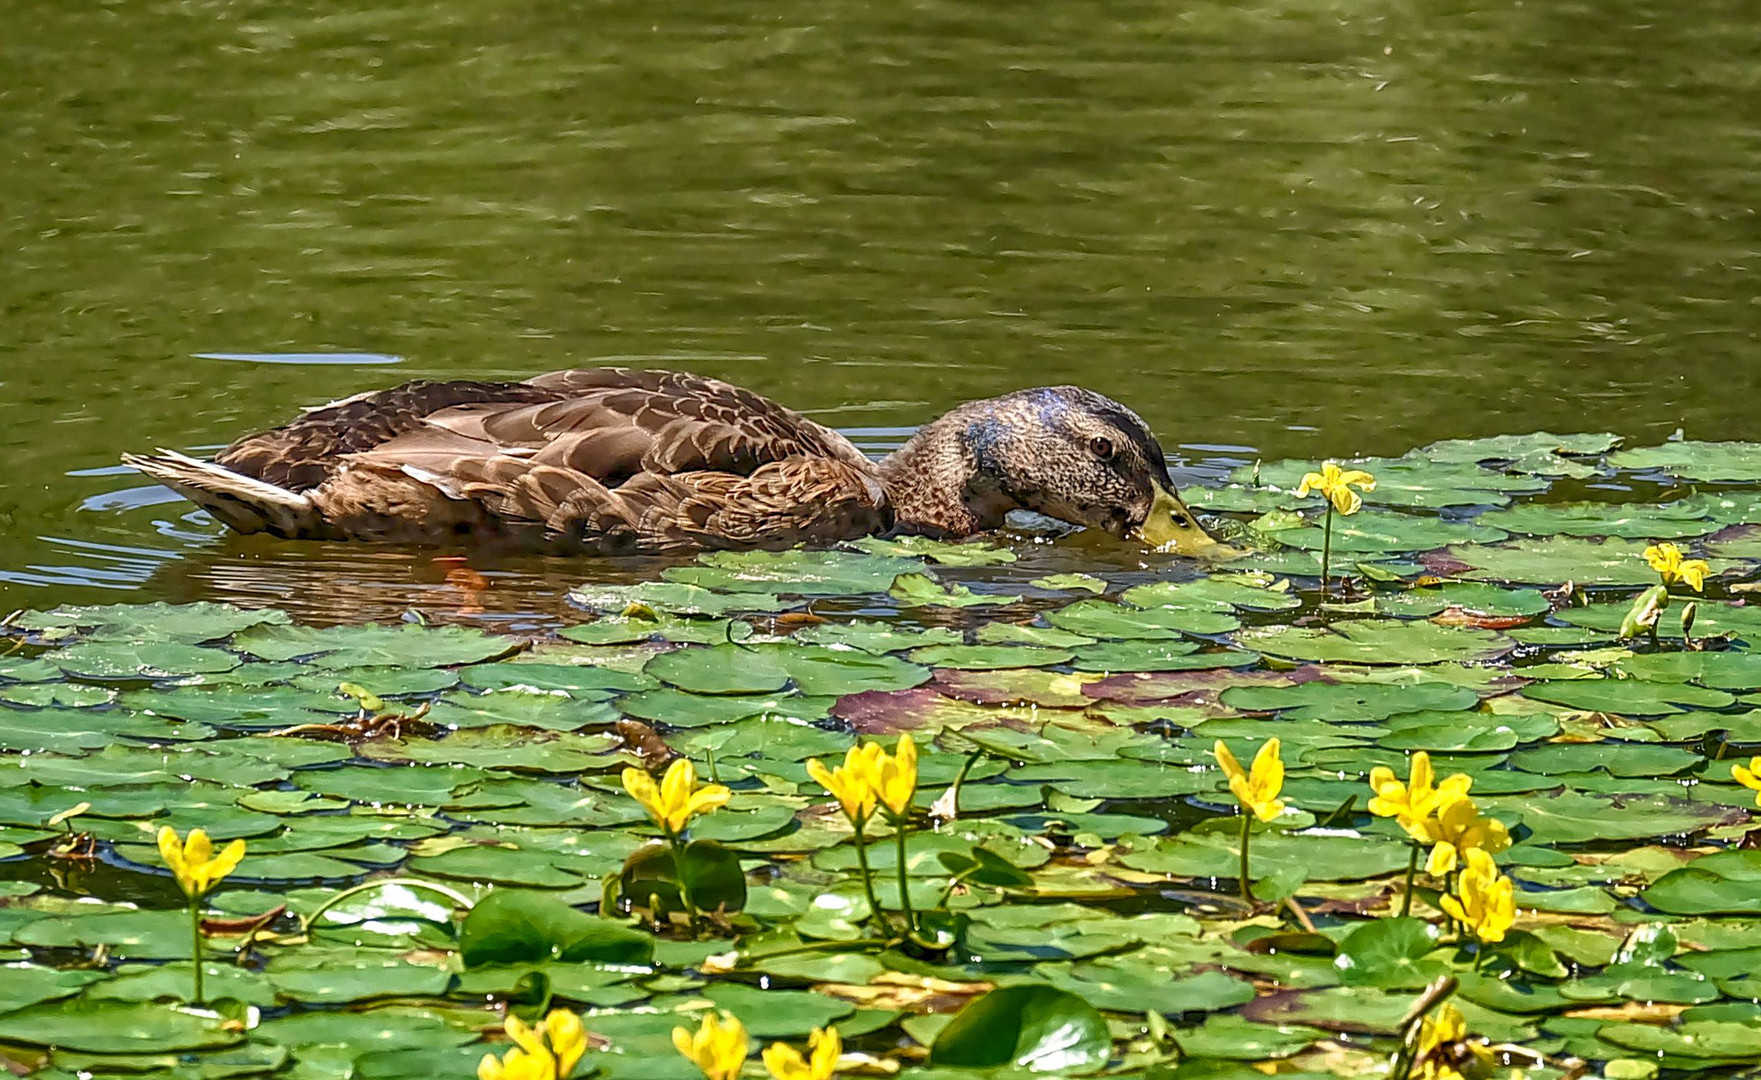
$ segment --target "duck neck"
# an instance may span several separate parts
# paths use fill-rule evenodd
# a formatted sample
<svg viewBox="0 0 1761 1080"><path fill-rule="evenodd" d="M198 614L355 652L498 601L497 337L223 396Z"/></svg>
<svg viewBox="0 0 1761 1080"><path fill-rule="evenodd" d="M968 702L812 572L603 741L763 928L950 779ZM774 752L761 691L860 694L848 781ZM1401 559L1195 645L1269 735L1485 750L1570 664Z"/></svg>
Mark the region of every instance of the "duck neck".
<svg viewBox="0 0 1761 1080"><path fill-rule="evenodd" d="M938 537L962 537L1001 526L1008 512L1021 505L1004 490L995 472L985 466L981 450L975 446L973 424L964 409L955 411L920 429L906 444L879 464L882 480L897 532Z"/></svg>

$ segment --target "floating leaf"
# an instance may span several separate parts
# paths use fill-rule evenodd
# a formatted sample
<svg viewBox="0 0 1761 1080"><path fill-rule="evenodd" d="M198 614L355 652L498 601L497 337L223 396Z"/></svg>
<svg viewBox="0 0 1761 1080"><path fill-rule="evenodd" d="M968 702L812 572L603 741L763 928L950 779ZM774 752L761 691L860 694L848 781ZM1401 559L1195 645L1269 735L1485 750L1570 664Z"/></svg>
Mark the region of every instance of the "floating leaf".
<svg viewBox="0 0 1761 1080"><path fill-rule="evenodd" d="M669 582L678 582L728 592L793 595L854 595L884 591L898 575L918 572L922 564L911 558L843 551L819 551L797 548L784 551L712 552L699 557L697 566L671 567L661 575Z"/></svg>
<svg viewBox="0 0 1761 1080"><path fill-rule="evenodd" d="M1658 471L1686 480L1739 483L1761 481L1761 444L1738 442L1711 442L1684 440L1658 446L1627 449L1610 455L1609 464L1620 469Z"/></svg>
<svg viewBox="0 0 1761 1080"><path fill-rule="evenodd" d="M1111 1053L1111 1039L1104 1019L1092 1006L1074 994L1047 986L1012 986L996 989L968 1004L938 1035L930 1049L930 1064L972 1068L1012 1066L1032 1072L1083 1074L1104 1066Z"/></svg>
<svg viewBox="0 0 1761 1080"><path fill-rule="evenodd" d="M459 941L460 956L465 965L540 963L548 961L571 963L591 961L624 964L645 964L653 957L653 937L608 919L585 914L549 894L496 888L474 906L461 925Z"/></svg>
<svg viewBox="0 0 1761 1080"><path fill-rule="evenodd" d="M0 1015L0 1040L26 1045L51 1047L62 1050L110 1054L135 1054L201 1050L229 1046L243 1041L243 1034L214 1013L154 1004L75 1000L45 1003Z"/></svg>
<svg viewBox="0 0 1761 1080"><path fill-rule="evenodd" d="M1647 585L1655 582L1656 574L1643 559L1645 541L1614 538L1599 541L1575 537L1546 537L1485 546L1459 546L1448 549L1448 556L1469 568L1466 576L1477 579L1552 585L1572 581L1580 585ZM1718 560L1713 566L1713 574L1722 573L1730 564Z"/></svg>
<svg viewBox="0 0 1761 1080"><path fill-rule="evenodd" d="M1235 687L1224 690L1219 700L1230 708L1258 712L1282 711L1285 720L1330 720L1354 722L1381 719L1401 713L1469 709L1480 700L1472 690L1444 683L1418 683L1383 685L1364 683L1342 684L1314 681L1291 687Z"/></svg>
<svg viewBox="0 0 1761 1080"><path fill-rule="evenodd" d="M1248 628L1236 636L1240 645L1268 655L1297 660L1384 665L1430 664L1445 661L1478 661L1494 659L1515 647L1509 639L1493 632L1467 627L1445 627L1426 622L1356 619L1333 624L1329 628L1282 626Z"/></svg>
<svg viewBox="0 0 1761 1080"><path fill-rule="evenodd" d="M1017 602L1022 598L1017 595L992 595L975 593L965 585L946 587L927 574L914 572L899 574L887 591L890 596L907 606L950 607L966 607L990 604L1002 605Z"/></svg>
<svg viewBox="0 0 1761 1080"><path fill-rule="evenodd" d="M226 671L238 666L240 658L222 650L175 642L153 641L134 642L93 640L79 643L46 655L42 658L72 676L105 680L156 679Z"/></svg>
<svg viewBox="0 0 1761 1080"><path fill-rule="evenodd" d="M515 640L461 627L369 626L318 628L302 626L264 626L243 632L234 639L235 646L247 654L269 661L284 661L309 656L318 667L343 668L382 666L439 667L478 663L510 655L521 648Z"/></svg>

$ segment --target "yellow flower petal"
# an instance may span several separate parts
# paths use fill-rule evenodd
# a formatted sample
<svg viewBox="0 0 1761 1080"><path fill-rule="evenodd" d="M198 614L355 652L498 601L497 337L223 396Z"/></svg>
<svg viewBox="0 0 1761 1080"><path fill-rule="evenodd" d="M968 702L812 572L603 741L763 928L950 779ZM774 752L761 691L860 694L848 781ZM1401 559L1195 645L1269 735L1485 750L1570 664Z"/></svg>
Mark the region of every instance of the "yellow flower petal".
<svg viewBox="0 0 1761 1080"><path fill-rule="evenodd" d="M1222 740L1218 740L1214 742L1213 752L1214 756L1232 785L1238 779L1245 781L1247 775L1237 760Z"/></svg>
<svg viewBox="0 0 1761 1080"><path fill-rule="evenodd" d="M1731 772L1734 779L1745 787L1761 791L1761 756L1751 758L1748 766L1737 764L1731 765Z"/></svg>
<svg viewBox="0 0 1761 1080"><path fill-rule="evenodd" d="M810 1080L812 1075L810 1065L798 1050L784 1043L778 1042L772 1044L763 1051L762 1059L767 1070L775 1080Z"/></svg>
<svg viewBox="0 0 1761 1080"><path fill-rule="evenodd" d="M890 756L882 752L876 758L875 792L880 803L885 806L894 819L902 819L908 816L917 785L917 749L909 733L900 738L895 754Z"/></svg>
<svg viewBox="0 0 1761 1080"><path fill-rule="evenodd" d="M1677 570L1680 580L1697 592L1702 592L1705 580L1710 572L1709 564L1703 560L1688 560L1681 563Z"/></svg>
<svg viewBox="0 0 1761 1080"><path fill-rule="evenodd" d="M580 1016L566 1009L553 1009L545 1018L541 1025L556 1061L557 1077L562 1080L570 1075L587 1049L587 1034Z"/></svg>
<svg viewBox="0 0 1761 1080"><path fill-rule="evenodd" d="M1425 868L1427 873L1439 877L1452 873L1458 864L1457 851L1453 844L1446 841L1440 841L1431 850Z"/></svg>

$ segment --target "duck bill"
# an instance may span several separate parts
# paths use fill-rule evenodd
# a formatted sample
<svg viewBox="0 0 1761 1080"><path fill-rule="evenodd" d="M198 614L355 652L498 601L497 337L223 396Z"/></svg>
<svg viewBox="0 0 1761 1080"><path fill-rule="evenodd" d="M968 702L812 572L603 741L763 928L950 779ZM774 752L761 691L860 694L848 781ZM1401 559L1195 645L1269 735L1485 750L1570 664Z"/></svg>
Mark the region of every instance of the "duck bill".
<svg viewBox="0 0 1761 1080"><path fill-rule="evenodd" d="M1221 542L1199 525L1195 516L1173 491L1158 485L1155 498L1146 520L1132 531L1128 536L1160 551L1198 557L1225 558L1241 554L1240 550Z"/></svg>

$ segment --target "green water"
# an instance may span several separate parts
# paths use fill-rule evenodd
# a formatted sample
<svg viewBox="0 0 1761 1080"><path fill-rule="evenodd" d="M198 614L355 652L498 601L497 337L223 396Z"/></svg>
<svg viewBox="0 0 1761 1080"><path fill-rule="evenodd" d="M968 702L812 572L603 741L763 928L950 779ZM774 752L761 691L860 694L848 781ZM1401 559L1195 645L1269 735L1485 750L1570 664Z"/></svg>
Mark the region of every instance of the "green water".
<svg viewBox="0 0 1761 1080"><path fill-rule="evenodd" d="M950 404L1027 384L1076 381L1127 400L1198 470L1257 456L1395 453L1436 438L1551 429L1736 439L1754 435L1757 223L1752 180L1761 164L1761 12L1736 0L1507 3L879 4L769 0L741 5L170 2L61 4L2 2L0 274L0 603L7 607L152 597L269 600L309 612L376 614L447 594L446 569L415 553L224 540L187 506L111 467L122 450L211 447L307 405L409 377L512 377L603 360L690 368L750 385L882 447ZM497 611L553 605L580 565L484 565ZM273 364L196 358L209 353L383 353L401 364Z"/></svg>

